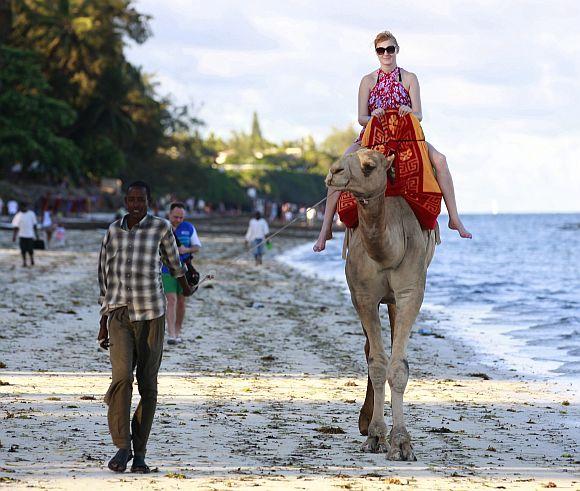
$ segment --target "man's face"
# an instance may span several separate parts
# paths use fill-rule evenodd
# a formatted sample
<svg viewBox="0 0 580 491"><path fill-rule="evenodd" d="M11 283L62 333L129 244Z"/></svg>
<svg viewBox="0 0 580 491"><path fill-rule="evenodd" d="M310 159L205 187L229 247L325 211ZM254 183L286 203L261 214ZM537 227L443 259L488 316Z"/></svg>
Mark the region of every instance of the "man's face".
<svg viewBox="0 0 580 491"><path fill-rule="evenodd" d="M177 207L170 211L169 216L169 220L173 228L175 229L184 221L185 215L185 211L183 208Z"/></svg>
<svg viewBox="0 0 580 491"><path fill-rule="evenodd" d="M130 217L134 219L139 221L147 214L148 204L147 193L146 189L139 187L131 187L128 191L125 197L125 205Z"/></svg>

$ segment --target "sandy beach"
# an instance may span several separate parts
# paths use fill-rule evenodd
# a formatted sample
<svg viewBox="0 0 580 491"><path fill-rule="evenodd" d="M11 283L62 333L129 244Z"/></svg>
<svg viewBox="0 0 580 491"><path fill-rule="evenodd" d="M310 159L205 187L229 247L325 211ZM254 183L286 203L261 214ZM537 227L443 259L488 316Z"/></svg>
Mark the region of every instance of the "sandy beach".
<svg viewBox="0 0 580 491"><path fill-rule="evenodd" d="M35 268L21 268L18 250L9 243L10 233L0 231L0 485L13 489L35 488L50 489L252 489L395 489L445 490L502 489L532 490L550 488L580 490L580 398L570 383L527 380L511 370L482 365L475 351L442 334L423 336L416 333L424 319L418 319L409 347L410 379L406 394L407 427L413 439L418 462L389 462L383 454L362 453L364 438L358 433L357 422L366 387L366 366L363 352L364 336L351 302L337 286L305 277L274 259L274 254L303 243L305 239L280 238L259 270L248 255L234 263L230 259L243 252L242 240L218 233L201 237L204 247L197 263L202 273L215 272L215 280L204 284L188 302L183 345L166 347L160 375L159 403L148 450L148 463L155 471L149 475L113 474L105 465L114 452L106 424L106 408L102 399L110 380L109 354L97 347L98 316L96 272L97 251L102 231L69 231L68 248L39 252Z"/></svg>

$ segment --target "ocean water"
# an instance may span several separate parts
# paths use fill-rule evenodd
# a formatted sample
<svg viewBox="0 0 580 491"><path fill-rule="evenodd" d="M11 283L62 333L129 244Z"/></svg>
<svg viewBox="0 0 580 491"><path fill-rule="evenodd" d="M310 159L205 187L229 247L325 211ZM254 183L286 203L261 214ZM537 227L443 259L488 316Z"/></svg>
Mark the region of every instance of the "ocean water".
<svg viewBox="0 0 580 491"><path fill-rule="evenodd" d="M446 216L440 218L442 244L436 248L435 256L429 269L426 292L422 310L434 320L433 328L449 336L455 336L475 347L484 362L500 362L522 374L538 378L555 377L580 382L580 214L530 214L526 215L466 215L465 224L474 235L474 240L461 239L446 227ZM315 255L309 243L282 254L278 259L308 274L336 282L347 290L341 251L343 234L337 234L336 239L327 243L327 251Z"/></svg>

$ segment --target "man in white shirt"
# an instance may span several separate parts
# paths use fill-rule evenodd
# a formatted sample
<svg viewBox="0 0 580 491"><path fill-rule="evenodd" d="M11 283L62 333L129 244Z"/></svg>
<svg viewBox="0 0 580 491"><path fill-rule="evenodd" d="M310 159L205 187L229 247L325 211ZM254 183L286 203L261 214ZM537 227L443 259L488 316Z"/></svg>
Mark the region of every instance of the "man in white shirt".
<svg viewBox="0 0 580 491"><path fill-rule="evenodd" d="M37 225L37 221L35 213L28 209L27 203L21 203L21 211L17 212L12 220L12 224L14 228L13 237L13 242L16 242L16 238L19 237L19 244L23 261L23 267L27 267L26 254L28 254L30 258L30 265L34 266L34 258L33 254L34 238L38 239Z"/></svg>
<svg viewBox="0 0 580 491"><path fill-rule="evenodd" d="M269 233L269 228L266 220L262 217L260 212L256 212L254 218L251 219L245 236L245 239L252 251L255 258L256 265L262 265L262 257L264 253L264 245L266 237Z"/></svg>

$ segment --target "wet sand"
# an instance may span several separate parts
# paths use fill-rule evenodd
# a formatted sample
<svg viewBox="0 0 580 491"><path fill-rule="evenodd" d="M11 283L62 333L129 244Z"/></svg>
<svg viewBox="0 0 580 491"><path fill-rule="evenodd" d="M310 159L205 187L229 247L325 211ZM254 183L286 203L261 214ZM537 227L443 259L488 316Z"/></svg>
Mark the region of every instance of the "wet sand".
<svg viewBox="0 0 580 491"><path fill-rule="evenodd" d="M70 231L68 248L39 252L35 268L22 269L18 251L10 245L8 232L0 235L0 429L0 484L10 488L81 489L125 488L180 489L245 489L260 486L266 489L522 489L580 489L579 463L580 420L579 397L572 386L561 382L522 380L515 373L481 365L475 352L448 337L418 336L419 319L409 346L410 380L405 396L407 421L418 462L388 462L383 454L363 454L357 422L367 383L361 326L350 302L337 287L305 277L272 259L274 252L303 243L303 239L280 238L262 268L256 268L249 256L233 263L229 260L243 251L241 239L217 235L201 237L205 247L197 262L202 273L214 270L216 277L188 300L183 345L166 346L160 377L159 404L148 448L148 463L156 472L143 476L110 473L105 464L114 453L106 425L106 408L102 400L110 379L108 354L97 347L98 317L96 267L100 231Z"/></svg>

